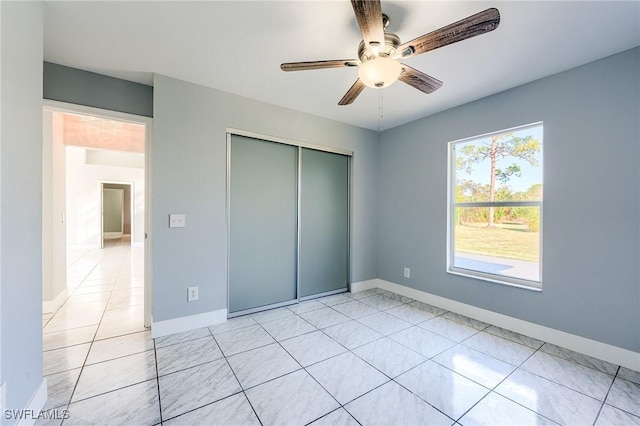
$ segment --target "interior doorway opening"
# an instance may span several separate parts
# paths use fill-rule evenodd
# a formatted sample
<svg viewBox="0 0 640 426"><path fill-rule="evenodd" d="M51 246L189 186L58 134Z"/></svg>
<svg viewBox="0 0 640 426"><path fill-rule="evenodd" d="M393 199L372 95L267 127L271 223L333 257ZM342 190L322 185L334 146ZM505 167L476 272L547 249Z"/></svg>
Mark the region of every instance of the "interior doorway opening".
<svg viewBox="0 0 640 426"><path fill-rule="evenodd" d="M79 308L82 302L91 300L97 308L106 310L99 315L81 315L93 324L71 324L76 327L95 326L100 336L101 318L115 318L118 309L129 318L139 318L139 323L130 325L150 327L151 321L151 289L149 241L146 230L150 227L148 154L151 125L151 118L52 101L45 101L43 121L43 333L47 333L69 325L62 324L63 318Z"/></svg>

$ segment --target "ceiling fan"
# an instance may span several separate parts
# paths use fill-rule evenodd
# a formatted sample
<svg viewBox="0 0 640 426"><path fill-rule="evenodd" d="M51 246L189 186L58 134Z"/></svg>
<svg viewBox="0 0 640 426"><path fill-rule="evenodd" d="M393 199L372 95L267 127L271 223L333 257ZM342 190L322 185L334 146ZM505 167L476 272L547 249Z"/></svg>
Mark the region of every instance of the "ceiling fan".
<svg viewBox="0 0 640 426"><path fill-rule="evenodd" d="M359 77L339 102L339 106L351 104L366 87L379 88L385 87L399 80L427 94L432 93L443 85L441 81L398 61L492 31L499 25L500 15L498 9L490 8L402 44L397 34L385 32L390 20L381 10L380 0L350 0L363 37L358 49L358 59L331 60L285 63L281 64L282 71L296 71L348 67L359 67Z"/></svg>

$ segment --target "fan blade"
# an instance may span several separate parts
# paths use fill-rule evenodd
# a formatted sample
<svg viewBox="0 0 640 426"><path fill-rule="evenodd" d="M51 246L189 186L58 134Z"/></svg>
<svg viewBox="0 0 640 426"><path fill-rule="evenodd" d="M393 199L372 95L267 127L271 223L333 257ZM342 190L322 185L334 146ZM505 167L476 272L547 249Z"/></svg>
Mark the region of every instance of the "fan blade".
<svg viewBox="0 0 640 426"><path fill-rule="evenodd" d="M406 58L420 54L482 34L492 31L498 27L500 20L500 16L499 11L495 8L491 8L478 13L405 43L400 46L397 50L402 58Z"/></svg>
<svg viewBox="0 0 640 426"><path fill-rule="evenodd" d="M351 87L339 102L338 105L342 105L340 106L351 104L363 90L366 86L359 78Z"/></svg>
<svg viewBox="0 0 640 426"><path fill-rule="evenodd" d="M351 0L352 6L365 43L376 53L384 48L385 42L381 5L379 0Z"/></svg>
<svg viewBox="0 0 640 426"><path fill-rule="evenodd" d="M336 60L314 61L304 62L284 63L280 66L283 71L297 71L310 70L332 68L350 67L359 65L360 61L353 59L346 59L342 60Z"/></svg>
<svg viewBox="0 0 640 426"><path fill-rule="evenodd" d="M427 94L432 93L441 87L443 83L435 78L404 64L402 64L402 69L399 80Z"/></svg>

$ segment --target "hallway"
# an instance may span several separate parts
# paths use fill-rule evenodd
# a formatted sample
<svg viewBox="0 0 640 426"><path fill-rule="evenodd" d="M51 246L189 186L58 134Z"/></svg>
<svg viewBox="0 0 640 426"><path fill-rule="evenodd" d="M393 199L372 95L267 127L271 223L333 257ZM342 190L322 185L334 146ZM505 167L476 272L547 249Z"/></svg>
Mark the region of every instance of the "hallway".
<svg viewBox="0 0 640 426"><path fill-rule="evenodd" d="M105 242L104 250L76 250L68 252L67 279L71 296L55 313L43 314L43 371L48 383L48 400L45 408L61 410L56 414L62 416L62 410L66 409L70 401L78 400L102 393L113 388L101 389L100 385L109 384L105 377L114 377L114 372L129 371L141 373L152 367L150 378L155 376L155 360L152 352L144 353L147 349L153 349L153 342L149 331L143 327L144 309L144 248L131 246L129 241L113 240ZM74 410L75 420L82 422L80 413L85 402ZM97 407L91 406L89 414L94 413ZM143 353L137 356L124 357L136 353ZM110 415L114 414L113 407L109 407ZM73 418L64 423L73 424ZM60 419L50 424L60 424Z"/></svg>

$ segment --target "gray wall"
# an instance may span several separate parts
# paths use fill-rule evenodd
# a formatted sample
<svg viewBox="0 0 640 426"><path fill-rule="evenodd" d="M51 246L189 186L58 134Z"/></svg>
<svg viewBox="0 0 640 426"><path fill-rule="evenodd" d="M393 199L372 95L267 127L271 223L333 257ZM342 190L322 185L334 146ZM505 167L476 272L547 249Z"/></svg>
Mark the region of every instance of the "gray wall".
<svg viewBox="0 0 640 426"><path fill-rule="evenodd" d="M459 107L386 131L381 136L379 182L378 272L380 278L465 303L631 350L640 352L640 278L639 273L640 161L640 47ZM447 142L537 121L544 121L544 144L543 291L539 293L446 274ZM403 279L403 265L412 267L411 279Z"/></svg>
<svg viewBox="0 0 640 426"><path fill-rule="evenodd" d="M376 257L376 198L378 155L378 135L373 132L162 76L156 74L154 84L154 132L152 152L153 230L152 239L154 288L153 319L159 321L227 308L226 220L226 128L230 127L305 142L353 150L353 177L352 282L377 278ZM168 228L169 213L186 213L186 228ZM187 303L186 287L199 285L199 301Z"/></svg>
<svg viewBox="0 0 640 426"><path fill-rule="evenodd" d="M1 16L1 109L0 203L2 210L0 221L0 271L1 313L0 324L1 354L0 383L6 382L6 402L8 408L24 409L42 382L42 235L42 82L43 32L43 2L3 2Z"/></svg>
<svg viewBox="0 0 640 426"><path fill-rule="evenodd" d="M44 90L43 95L45 99L53 100L144 116L153 117L153 87L145 85L110 77L49 62L44 62L43 77Z"/></svg>

